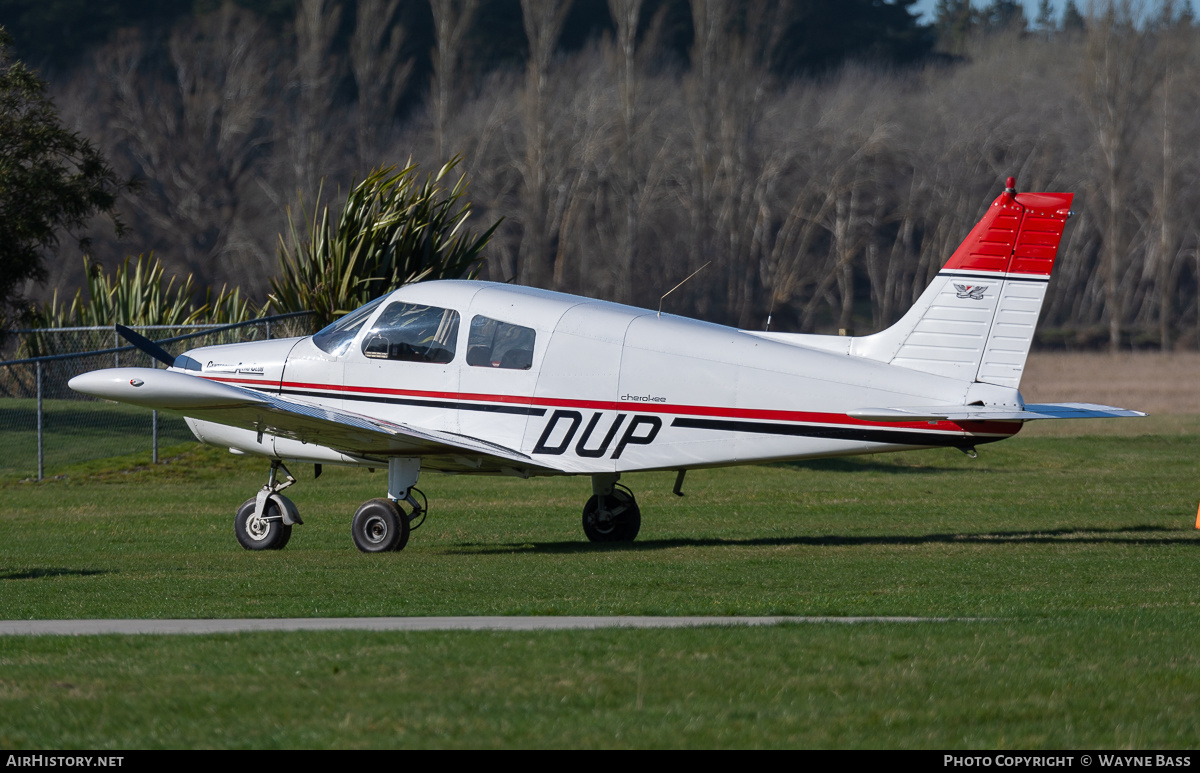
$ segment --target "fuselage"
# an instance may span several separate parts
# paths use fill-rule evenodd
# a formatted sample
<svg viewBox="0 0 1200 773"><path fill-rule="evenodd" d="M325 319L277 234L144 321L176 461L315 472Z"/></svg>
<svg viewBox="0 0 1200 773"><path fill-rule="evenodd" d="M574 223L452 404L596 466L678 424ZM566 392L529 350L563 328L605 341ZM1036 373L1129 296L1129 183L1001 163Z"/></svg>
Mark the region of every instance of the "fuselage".
<svg viewBox="0 0 1200 773"><path fill-rule="evenodd" d="M1014 422L872 422L852 418L847 412L867 406L961 405L984 395L988 402L1021 403L1016 389L973 383L760 336L732 328L602 301L523 287L472 281L437 281L405 286L346 319L342 329L302 338L199 348L185 353L188 374L418 428L453 433L518 451L563 472L588 474L654 469L678 469L945 446L965 448L1011 436L1021 426ZM374 463L338 449L281 438L262 440L247 430L189 419L198 439L241 451L297 460L369 465ZM470 463L446 462L447 471L470 472Z"/></svg>

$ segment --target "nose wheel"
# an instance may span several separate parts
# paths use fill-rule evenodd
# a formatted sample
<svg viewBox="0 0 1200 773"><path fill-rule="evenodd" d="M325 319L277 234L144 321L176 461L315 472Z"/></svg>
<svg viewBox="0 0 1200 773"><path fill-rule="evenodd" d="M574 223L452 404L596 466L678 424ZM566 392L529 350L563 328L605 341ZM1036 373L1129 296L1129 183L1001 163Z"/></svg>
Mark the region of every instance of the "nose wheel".
<svg viewBox="0 0 1200 773"><path fill-rule="evenodd" d="M279 550L285 547L291 537L292 526L283 522L282 511L277 503L269 500L261 514L257 513L257 498L249 498L239 507L234 518L235 535L242 547L248 550Z"/></svg>
<svg viewBox="0 0 1200 773"><path fill-rule="evenodd" d="M583 507L582 522L584 533L591 542L630 542L635 539L640 529L641 519L640 510L631 491L623 485L613 484L610 493L594 494Z"/></svg>
<svg viewBox="0 0 1200 773"><path fill-rule="evenodd" d="M296 483L294 478L280 460L273 460L268 482L258 494L242 503L234 517L235 536L240 545L247 550L280 550L286 546L291 537L293 525L302 523L296 505L279 491ZM278 472L281 468L287 479L279 481Z"/></svg>

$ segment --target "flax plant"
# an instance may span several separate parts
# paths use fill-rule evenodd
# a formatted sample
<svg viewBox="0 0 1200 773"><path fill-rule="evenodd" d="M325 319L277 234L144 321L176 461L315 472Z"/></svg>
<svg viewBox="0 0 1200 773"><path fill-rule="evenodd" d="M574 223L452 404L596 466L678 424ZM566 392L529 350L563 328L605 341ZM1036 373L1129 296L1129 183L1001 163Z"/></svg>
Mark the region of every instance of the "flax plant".
<svg viewBox="0 0 1200 773"><path fill-rule="evenodd" d="M500 221L479 235L464 227L471 214L471 205L465 198L467 183L464 175L448 190L442 184L459 161L456 157L421 182L415 163L397 171L394 166L373 171L352 189L340 211L330 212L330 206L321 204L320 190L310 216L306 214L303 236L289 207L288 214L288 242L281 233L278 251L282 275L271 280L273 292L267 300L275 313L309 310L314 312L314 325L323 326L375 297L406 284L430 279L475 277L483 261L481 253Z"/></svg>
<svg viewBox="0 0 1200 773"><path fill-rule="evenodd" d="M214 299L212 289L206 289L201 299L192 274L177 284L177 277L165 278L162 260L152 254L126 258L113 275L104 272L102 266L84 257L84 267L87 280L87 297L80 288L69 304L60 300L56 291L50 302L39 309L33 320L34 328L89 327L105 327L115 325L183 325L199 323L225 324L244 321L262 314L237 288L222 287ZM20 349L21 356L38 356L51 353L47 337L34 333L23 338Z"/></svg>

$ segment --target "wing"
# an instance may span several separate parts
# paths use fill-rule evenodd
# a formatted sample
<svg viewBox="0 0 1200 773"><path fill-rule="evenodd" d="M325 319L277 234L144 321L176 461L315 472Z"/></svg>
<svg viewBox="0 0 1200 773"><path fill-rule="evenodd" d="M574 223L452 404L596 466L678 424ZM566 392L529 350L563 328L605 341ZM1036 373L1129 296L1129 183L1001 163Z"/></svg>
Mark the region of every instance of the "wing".
<svg viewBox="0 0 1200 773"><path fill-rule="evenodd" d="M1055 404L1027 404L1021 409L965 405L959 406L932 406L897 408L872 408L849 411L848 416L869 421L886 422L935 421L1029 421L1043 419L1141 417L1146 416L1143 412L1102 405L1085 403L1059 403Z"/></svg>
<svg viewBox="0 0 1200 773"><path fill-rule="evenodd" d="M355 457L417 456L424 457L446 457L454 462L447 467L475 471L530 470L559 471L518 451L477 438L444 431L424 429L300 401L172 371L144 368L117 368L85 373L72 379L68 385L76 391L109 400L182 413L193 418L324 446Z"/></svg>

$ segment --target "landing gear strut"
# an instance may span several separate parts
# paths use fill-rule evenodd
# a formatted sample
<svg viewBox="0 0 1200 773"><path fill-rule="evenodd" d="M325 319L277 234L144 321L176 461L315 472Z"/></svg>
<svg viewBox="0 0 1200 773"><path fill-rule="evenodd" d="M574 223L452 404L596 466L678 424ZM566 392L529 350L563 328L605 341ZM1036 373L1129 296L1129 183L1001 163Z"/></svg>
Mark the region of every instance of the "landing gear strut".
<svg viewBox="0 0 1200 773"><path fill-rule="evenodd" d="M354 544L361 552L374 553L402 550L406 545L411 532L422 524L428 512L427 500L422 492L415 487L420 471L420 458L390 458L388 468L388 497L370 500L362 505L354 515L351 528ZM239 507L234 519L235 534L239 543L247 550L280 550L290 541L293 524L303 524L295 504L279 492L297 482L280 459L272 461L268 482L255 497L247 500ZM278 474L281 469L287 479L280 481Z"/></svg>
<svg viewBox="0 0 1200 773"><path fill-rule="evenodd" d="M593 495L583 507L582 523L585 535L591 542L632 542L639 532L641 520L640 510L632 493L628 488L617 483L618 474L592 475Z"/></svg>
<svg viewBox="0 0 1200 773"><path fill-rule="evenodd" d="M245 501L238 509L234 518L234 529L237 540L246 550L280 550L290 541L293 524L303 524L295 504L279 492L296 482L281 460L272 460L271 469L268 482L256 496ZM283 469L287 480L279 483L277 475L279 469Z"/></svg>

